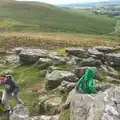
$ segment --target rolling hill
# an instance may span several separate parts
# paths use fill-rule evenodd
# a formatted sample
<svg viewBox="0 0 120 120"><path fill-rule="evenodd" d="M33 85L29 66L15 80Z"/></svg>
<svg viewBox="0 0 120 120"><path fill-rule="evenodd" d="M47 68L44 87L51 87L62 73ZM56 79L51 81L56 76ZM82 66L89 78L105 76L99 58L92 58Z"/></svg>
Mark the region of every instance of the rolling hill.
<svg viewBox="0 0 120 120"><path fill-rule="evenodd" d="M36 32L67 32L78 33L97 34L105 34L110 32L114 30L114 25L115 27L116 21L115 20L104 16L99 16L88 13L83 11L79 12L73 10L60 7L48 4L36 2L21 2L10 0L2 0L0 3L0 31L11 31Z"/></svg>

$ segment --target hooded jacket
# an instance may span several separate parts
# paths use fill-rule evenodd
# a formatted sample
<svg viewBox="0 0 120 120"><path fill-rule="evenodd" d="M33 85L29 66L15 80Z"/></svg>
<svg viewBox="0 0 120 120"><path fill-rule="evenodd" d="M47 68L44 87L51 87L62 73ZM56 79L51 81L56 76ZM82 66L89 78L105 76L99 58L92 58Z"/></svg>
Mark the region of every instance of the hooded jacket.
<svg viewBox="0 0 120 120"><path fill-rule="evenodd" d="M10 94L17 88L18 90L19 88L19 87L16 83L12 76L11 75L7 75L7 81L5 82L0 82L0 86L5 85L7 85L6 90L7 93Z"/></svg>
<svg viewBox="0 0 120 120"><path fill-rule="evenodd" d="M82 88L80 89L85 93L89 94L96 93L96 90L93 83L93 79L95 76L95 72L90 66L86 71L84 75L79 79L76 85L76 89Z"/></svg>

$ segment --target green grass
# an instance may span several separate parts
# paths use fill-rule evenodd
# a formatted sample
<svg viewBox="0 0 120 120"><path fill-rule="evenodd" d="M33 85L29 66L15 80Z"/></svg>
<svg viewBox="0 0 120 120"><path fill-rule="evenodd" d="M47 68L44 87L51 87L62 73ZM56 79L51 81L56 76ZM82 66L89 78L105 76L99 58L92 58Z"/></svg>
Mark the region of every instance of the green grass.
<svg viewBox="0 0 120 120"><path fill-rule="evenodd" d="M115 20L107 17L105 16L97 16L83 11L79 12L77 11L69 10L55 6L47 4L42 3L30 2L14 2L14 1L10 3L7 1L0 3L0 20L5 18L14 20L15 22L16 20L16 25L13 21L11 27L9 27L8 31L22 31L43 32L72 32L76 33L103 34L108 33L112 31L115 24ZM5 19L3 24L6 24L7 21Z"/></svg>
<svg viewBox="0 0 120 120"><path fill-rule="evenodd" d="M61 112L59 120L70 120L70 110L68 109L69 110L64 110Z"/></svg>
<svg viewBox="0 0 120 120"><path fill-rule="evenodd" d="M117 31L115 32L111 32L113 33L108 34L108 37L112 39L113 42L113 40L116 41L120 42L120 17L117 21Z"/></svg>
<svg viewBox="0 0 120 120"><path fill-rule="evenodd" d="M55 69L61 70L68 71L72 68L70 66L65 64L66 65L58 65L54 66L57 68Z"/></svg>
<svg viewBox="0 0 120 120"><path fill-rule="evenodd" d="M119 77L120 80L120 67L114 67L115 70L118 71Z"/></svg>
<svg viewBox="0 0 120 120"><path fill-rule="evenodd" d="M26 89L23 90L25 91L21 91L20 90L19 95L22 101L24 101L25 105L28 107L29 111L29 112L31 115L34 105L38 104L39 100L38 101L39 93L31 92L26 92ZM14 98L10 98L9 100L9 104L13 107L11 108L14 108L16 104L16 102Z"/></svg>
<svg viewBox="0 0 120 120"><path fill-rule="evenodd" d="M65 49L67 48L63 48L59 49L55 49L50 51L53 52L58 52L60 54L65 56L66 54Z"/></svg>
<svg viewBox="0 0 120 120"><path fill-rule="evenodd" d="M40 76L39 72L40 74L40 69L36 67L29 65L31 66L20 66L14 69L13 70L13 75L14 77L21 86L21 89L24 91L25 88L27 88L31 87L38 82L40 82Z"/></svg>
<svg viewBox="0 0 120 120"><path fill-rule="evenodd" d="M3 27L9 24L9 20L5 19L0 22L0 27Z"/></svg>

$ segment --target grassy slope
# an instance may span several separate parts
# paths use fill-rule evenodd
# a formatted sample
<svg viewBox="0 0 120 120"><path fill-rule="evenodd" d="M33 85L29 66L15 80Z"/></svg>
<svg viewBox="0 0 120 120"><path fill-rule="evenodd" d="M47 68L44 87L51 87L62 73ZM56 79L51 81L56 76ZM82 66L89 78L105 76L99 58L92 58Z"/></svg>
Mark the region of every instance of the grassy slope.
<svg viewBox="0 0 120 120"><path fill-rule="evenodd" d="M97 16L90 14L91 13L73 11L62 8L55 6L47 4L34 2L1 2L0 5L0 20L6 18L10 18L13 20L19 22L16 24L15 25L13 21L13 26L8 29L11 31L24 31L41 32L39 31L48 32L73 32L98 34L102 34L111 32L115 23L116 22L112 19L108 18L104 16Z"/></svg>
<svg viewBox="0 0 120 120"><path fill-rule="evenodd" d="M108 34L109 38L113 38L114 40L115 41L120 42L120 17L118 16L114 18L117 20L117 27L116 25L117 30L118 31L114 32Z"/></svg>
<svg viewBox="0 0 120 120"><path fill-rule="evenodd" d="M57 49L61 48L70 47L90 46L99 46L97 45L103 46L101 45L110 46L117 45L118 43L118 41L115 42L115 40L116 40L114 36L109 36L91 35L84 34L62 33L19 33L13 32L15 33L2 33L0 36L1 40L0 41L0 48L10 49L18 46L31 47L37 48L50 49Z"/></svg>

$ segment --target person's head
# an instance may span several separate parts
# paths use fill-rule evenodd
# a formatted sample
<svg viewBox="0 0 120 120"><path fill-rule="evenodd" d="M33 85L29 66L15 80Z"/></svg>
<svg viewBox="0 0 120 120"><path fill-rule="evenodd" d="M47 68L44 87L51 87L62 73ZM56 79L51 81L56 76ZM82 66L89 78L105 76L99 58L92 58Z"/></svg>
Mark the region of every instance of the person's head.
<svg viewBox="0 0 120 120"><path fill-rule="evenodd" d="M87 77L88 78L94 78L95 76L95 70L91 67L89 67L89 69L88 67L85 73L85 74Z"/></svg>
<svg viewBox="0 0 120 120"><path fill-rule="evenodd" d="M0 76L0 81L5 82L7 79L7 75L5 73L1 73Z"/></svg>

